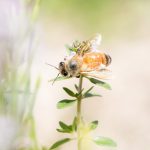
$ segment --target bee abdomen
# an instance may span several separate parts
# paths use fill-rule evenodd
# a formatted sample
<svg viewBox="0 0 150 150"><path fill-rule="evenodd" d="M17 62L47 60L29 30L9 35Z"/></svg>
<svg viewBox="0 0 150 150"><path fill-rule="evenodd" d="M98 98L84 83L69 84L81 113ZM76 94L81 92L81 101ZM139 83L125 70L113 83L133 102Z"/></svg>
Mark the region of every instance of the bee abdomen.
<svg viewBox="0 0 150 150"><path fill-rule="evenodd" d="M105 54L106 62L106 66L110 65L112 61L111 57L109 55Z"/></svg>

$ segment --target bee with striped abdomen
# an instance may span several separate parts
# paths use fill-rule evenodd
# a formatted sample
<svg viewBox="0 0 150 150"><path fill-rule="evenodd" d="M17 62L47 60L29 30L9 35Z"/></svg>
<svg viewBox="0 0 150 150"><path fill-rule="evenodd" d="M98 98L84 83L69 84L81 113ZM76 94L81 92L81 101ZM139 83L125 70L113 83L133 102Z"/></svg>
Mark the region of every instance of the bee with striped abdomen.
<svg viewBox="0 0 150 150"><path fill-rule="evenodd" d="M59 65L59 70L61 75L71 77L77 77L81 75L91 76L96 77L102 79L106 79L107 77L102 73L106 72L110 72L109 71L107 68L107 66L109 66L111 62L111 57L108 55L104 53L99 51L97 48L101 41L101 37L98 33L98 35L91 39L86 41L75 43L73 43L72 49L75 51L68 57L66 57L64 62L60 62Z"/></svg>

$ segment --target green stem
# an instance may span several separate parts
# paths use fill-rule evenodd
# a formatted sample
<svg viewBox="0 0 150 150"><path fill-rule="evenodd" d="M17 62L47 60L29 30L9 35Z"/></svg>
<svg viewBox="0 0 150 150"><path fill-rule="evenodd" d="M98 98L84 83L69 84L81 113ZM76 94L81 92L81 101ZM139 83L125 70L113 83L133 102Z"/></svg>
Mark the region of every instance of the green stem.
<svg viewBox="0 0 150 150"><path fill-rule="evenodd" d="M82 94L81 90L82 91L83 76L80 76L78 89L78 93L80 93L80 96L78 97L77 106L77 134L78 146L78 150L81 150L81 134L80 130L81 122L81 108Z"/></svg>

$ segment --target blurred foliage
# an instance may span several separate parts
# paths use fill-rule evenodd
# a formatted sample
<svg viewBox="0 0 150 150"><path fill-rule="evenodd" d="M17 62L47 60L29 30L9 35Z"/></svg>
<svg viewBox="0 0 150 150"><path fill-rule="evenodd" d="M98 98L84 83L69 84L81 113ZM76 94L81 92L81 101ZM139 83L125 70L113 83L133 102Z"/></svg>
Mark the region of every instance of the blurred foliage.
<svg viewBox="0 0 150 150"><path fill-rule="evenodd" d="M16 40L11 37L11 33L9 31L5 32L10 36L10 39L14 42L10 43L8 42L2 50L3 52L4 61L1 62L2 66L0 72L1 72L0 85L0 116L6 116L4 117L10 116L17 123L18 127L16 132L16 137L17 138L13 139L14 143L12 143L12 149L19 150L26 150L24 149L32 150L36 150L40 149L37 139L35 124L35 121L33 113L35 103L38 90L40 86L40 77L36 79L31 81L32 75L32 64L34 53L34 32L35 22L38 16L39 4L40 0L37 0L31 9L27 14L27 11L24 17L22 13L18 14L14 14L16 18L20 15L22 17L28 18L28 24L27 28L20 27L21 32L26 34L21 36L22 41L23 42L19 43L16 37ZM13 30L15 35L17 36L18 30ZM27 48L23 49L21 46L25 44ZM23 20L19 20L24 26L25 22L21 22ZM15 11L17 11L17 7L14 7ZM26 43L27 38L30 40ZM14 47L14 45L18 45L18 47ZM19 6L22 7L21 3ZM25 10L28 9L23 7ZM8 49L8 44L10 46ZM27 57L25 60L25 55ZM15 4L15 2L11 4ZM29 12L29 17L28 15ZM8 140L10 139L5 139Z"/></svg>
<svg viewBox="0 0 150 150"><path fill-rule="evenodd" d="M43 6L44 10L52 16L57 18L61 20L65 20L75 26L81 28L82 31L87 32L93 32L91 33L99 32L99 29L107 31L109 31L110 22L112 26L113 25L113 20L115 24L118 22L117 17L118 19L118 15L120 15L121 9L125 3L124 1L120 0L115 1L107 0L49 0L45 1L47 0L43 1Z"/></svg>
<svg viewBox="0 0 150 150"><path fill-rule="evenodd" d="M136 37L140 32L139 28L143 23L143 18L141 17L146 17L150 22L150 19L148 19L150 1L132 0L133 1L128 0L124 1L125 0L118 0L114 1L110 0L43 0L42 3L42 10L44 11L44 15L48 17L46 18L49 20L53 19L57 21L59 20L61 22L65 22L69 24L81 33L91 35L94 33L102 33L102 35L107 37L107 39L112 38L114 38L114 36L126 36L129 38Z"/></svg>

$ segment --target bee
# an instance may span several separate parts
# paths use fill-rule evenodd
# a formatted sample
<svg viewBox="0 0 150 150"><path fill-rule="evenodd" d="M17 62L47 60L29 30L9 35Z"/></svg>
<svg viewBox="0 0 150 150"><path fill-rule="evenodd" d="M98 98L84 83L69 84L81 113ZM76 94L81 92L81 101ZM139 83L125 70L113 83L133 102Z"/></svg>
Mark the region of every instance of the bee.
<svg viewBox="0 0 150 150"><path fill-rule="evenodd" d="M102 35L98 34L97 35L90 39L86 41L78 42L77 41L73 43L72 47L70 47L70 51L71 51L70 55L64 58L64 61L61 61L58 66L59 67L56 67L50 64L46 64L52 67L53 67L59 71L58 75L57 76L54 80L53 83L54 83L60 74L65 77L80 77L80 75L87 76L89 76L101 79L108 79L108 74L109 76L110 71L107 67L110 65L112 60L110 56L109 55L99 51L98 48L101 42L101 36Z"/></svg>
<svg viewBox="0 0 150 150"><path fill-rule="evenodd" d="M97 48L99 45L101 41L101 37L99 34L89 40L81 42L77 42L73 43L72 49L75 51L69 55L71 56L65 58L64 61L59 63L59 65L58 69L61 75L67 77L78 77L81 75L91 76L94 77L102 79L106 79L106 76L105 76L99 73L109 72L110 71L106 68L111 64L112 58L107 54L100 52Z"/></svg>

